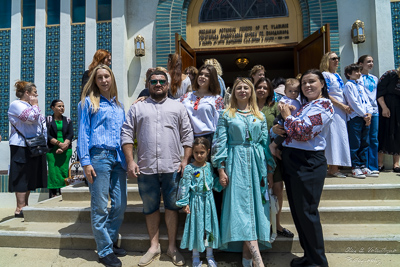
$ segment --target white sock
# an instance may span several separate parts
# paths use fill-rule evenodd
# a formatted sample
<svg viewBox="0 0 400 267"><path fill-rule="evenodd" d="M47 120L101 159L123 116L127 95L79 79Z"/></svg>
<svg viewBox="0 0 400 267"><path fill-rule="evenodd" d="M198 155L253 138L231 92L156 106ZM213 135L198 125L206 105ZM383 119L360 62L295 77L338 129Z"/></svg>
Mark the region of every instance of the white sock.
<svg viewBox="0 0 400 267"><path fill-rule="evenodd" d="M253 264L253 260L252 259L248 259L242 258L242 263L243 267L251 267L253 266L252 262Z"/></svg>
<svg viewBox="0 0 400 267"><path fill-rule="evenodd" d="M207 247L206 250L206 257L209 258L213 258L213 248L209 247Z"/></svg>
<svg viewBox="0 0 400 267"><path fill-rule="evenodd" d="M197 249L193 249L192 253L192 257L195 258L197 257L198 259L200 257L199 252Z"/></svg>

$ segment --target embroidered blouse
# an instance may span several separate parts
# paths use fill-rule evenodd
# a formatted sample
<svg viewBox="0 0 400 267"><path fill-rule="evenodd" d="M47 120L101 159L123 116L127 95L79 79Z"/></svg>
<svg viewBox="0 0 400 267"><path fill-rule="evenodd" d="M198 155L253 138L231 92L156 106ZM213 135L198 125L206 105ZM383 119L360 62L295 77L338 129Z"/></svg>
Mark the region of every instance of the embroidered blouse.
<svg viewBox="0 0 400 267"><path fill-rule="evenodd" d="M373 114L373 108L370 103L367 95L365 91L363 86L358 81L350 80L346 83L344 93L345 97L348 104L354 111L346 117L348 121L356 117L365 117L365 114L368 113Z"/></svg>
<svg viewBox="0 0 400 267"><path fill-rule="evenodd" d="M223 98L219 95L203 96L205 97L200 98L195 95L194 92L188 92L180 98L180 102L184 105L187 110L194 132L194 136L199 136L215 132L217 125L219 117L219 111L224 109L224 105Z"/></svg>
<svg viewBox="0 0 400 267"><path fill-rule="evenodd" d="M333 118L334 111L332 102L328 99L324 98L320 98L312 101L304 105L295 116L288 116L285 121L284 126L287 136L283 144L283 146L295 148L310 151L318 151L325 150L326 144L326 137L329 130L329 126Z"/></svg>
<svg viewBox="0 0 400 267"><path fill-rule="evenodd" d="M373 108L373 114L377 114L379 113L377 101L377 92L378 78L375 76L371 74L362 74L360 81L360 85L362 85L363 86L368 97L371 105Z"/></svg>
<svg viewBox="0 0 400 267"><path fill-rule="evenodd" d="M9 143L11 145L26 147L25 140L16 130L14 126L27 138L38 136L43 132L43 133L47 141L47 129L44 116L41 115L41 111L38 106L35 105L33 106L26 102L21 100L16 100L11 103L8 111L8 115L10 123L12 124L11 129Z"/></svg>
<svg viewBox="0 0 400 267"><path fill-rule="evenodd" d="M338 73L324 72L322 73L324 77L326 82L329 95L334 97L337 100L342 103L345 103L345 101L343 93L344 85L343 81Z"/></svg>

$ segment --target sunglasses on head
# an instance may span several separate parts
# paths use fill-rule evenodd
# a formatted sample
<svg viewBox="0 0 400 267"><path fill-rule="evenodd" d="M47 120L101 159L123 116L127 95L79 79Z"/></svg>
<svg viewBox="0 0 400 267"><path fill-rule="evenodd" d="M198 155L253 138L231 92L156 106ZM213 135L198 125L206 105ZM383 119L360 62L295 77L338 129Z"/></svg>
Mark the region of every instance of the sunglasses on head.
<svg viewBox="0 0 400 267"><path fill-rule="evenodd" d="M334 58L330 58L330 60L335 61L336 60L340 61L340 57L332 57Z"/></svg>
<svg viewBox="0 0 400 267"><path fill-rule="evenodd" d="M150 80L150 84L153 85L157 85L155 84L160 83L160 85L164 85L166 82L166 80Z"/></svg>

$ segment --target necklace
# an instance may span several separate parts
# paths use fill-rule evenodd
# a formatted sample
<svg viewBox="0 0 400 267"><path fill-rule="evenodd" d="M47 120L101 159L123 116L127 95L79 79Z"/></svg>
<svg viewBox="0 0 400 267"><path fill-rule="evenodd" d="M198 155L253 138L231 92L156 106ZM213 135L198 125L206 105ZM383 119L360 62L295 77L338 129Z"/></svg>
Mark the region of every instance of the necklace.
<svg viewBox="0 0 400 267"><path fill-rule="evenodd" d="M251 110L245 110L247 111L243 110L237 109L237 112L241 113L246 114L251 112Z"/></svg>

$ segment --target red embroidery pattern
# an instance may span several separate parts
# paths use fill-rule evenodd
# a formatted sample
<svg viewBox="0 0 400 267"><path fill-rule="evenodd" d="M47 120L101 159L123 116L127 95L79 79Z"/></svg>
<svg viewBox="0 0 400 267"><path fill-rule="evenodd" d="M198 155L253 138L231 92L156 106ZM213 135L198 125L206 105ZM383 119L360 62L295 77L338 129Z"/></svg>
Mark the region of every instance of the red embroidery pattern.
<svg viewBox="0 0 400 267"><path fill-rule="evenodd" d="M224 104L223 99L220 95L216 100L215 102L215 106L216 110L220 110L224 109Z"/></svg>
<svg viewBox="0 0 400 267"><path fill-rule="evenodd" d="M308 116L312 124L312 126L318 125L322 125L323 124L322 120L321 113L318 114L310 116Z"/></svg>
<svg viewBox="0 0 400 267"><path fill-rule="evenodd" d="M188 97L190 92L187 92L187 93L180 97L180 102L183 102L185 98L187 98Z"/></svg>
<svg viewBox="0 0 400 267"><path fill-rule="evenodd" d="M36 107L38 106L33 106L26 109L18 116L21 121L22 121L26 122L33 111L34 115L33 117L36 121L40 115L40 110ZM36 113L35 111L36 109Z"/></svg>

